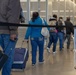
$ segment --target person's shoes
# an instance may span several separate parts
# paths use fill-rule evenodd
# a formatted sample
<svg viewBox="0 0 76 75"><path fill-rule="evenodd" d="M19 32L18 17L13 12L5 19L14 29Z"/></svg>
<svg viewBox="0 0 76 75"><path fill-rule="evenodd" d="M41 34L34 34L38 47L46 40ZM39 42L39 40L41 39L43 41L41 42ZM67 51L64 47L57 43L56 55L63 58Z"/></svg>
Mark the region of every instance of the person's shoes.
<svg viewBox="0 0 76 75"><path fill-rule="evenodd" d="M35 66L35 64L32 64L32 66Z"/></svg>
<svg viewBox="0 0 76 75"><path fill-rule="evenodd" d="M65 46L61 47L64 48L64 47Z"/></svg>
<svg viewBox="0 0 76 75"><path fill-rule="evenodd" d="M62 49L59 50L62 51Z"/></svg>
<svg viewBox="0 0 76 75"><path fill-rule="evenodd" d="M56 52L57 51L53 52L53 55L57 54L56 53Z"/></svg>
<svg viewBox="0 0 76 75"><path fill-rule="evenodd" d="M39 61L39 64L43 64L44 63L44 59L43 61Z"/></svg>
<svg viewBox="0 0 76 75"><path fill-rule="evenodd" d="M67 47L68 50L71 48Z"/></svg>
<svg viewBox="0 0 76 75"><path fill-rule="evenodd" d="M56 54L56 52L53 52L53 54Z"/></svg>
<svg viewBox="0 0 76 75"><path fill-rule="evenodd" d="M47 52L50 53L50 48L47 47Z"/></svg>
<svg viewBox="0 0 76 75"><path fill-rule="evenodd" d="M64 49L60 49L60 52L64 51L62 50Z"/></svg>

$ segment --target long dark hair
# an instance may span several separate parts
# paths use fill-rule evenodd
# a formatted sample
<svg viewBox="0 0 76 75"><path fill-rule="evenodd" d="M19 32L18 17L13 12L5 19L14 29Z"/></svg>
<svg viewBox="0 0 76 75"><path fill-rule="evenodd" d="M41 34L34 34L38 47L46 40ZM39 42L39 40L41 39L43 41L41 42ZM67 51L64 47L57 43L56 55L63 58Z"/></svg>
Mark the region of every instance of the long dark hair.
<svg viewBox="0 0 76 75"><path fill-rule="evenodd" d="M33 18L31 18L34 23L35 19L39 16L39 13L37 12L33 12L32 17Z"/></svg>

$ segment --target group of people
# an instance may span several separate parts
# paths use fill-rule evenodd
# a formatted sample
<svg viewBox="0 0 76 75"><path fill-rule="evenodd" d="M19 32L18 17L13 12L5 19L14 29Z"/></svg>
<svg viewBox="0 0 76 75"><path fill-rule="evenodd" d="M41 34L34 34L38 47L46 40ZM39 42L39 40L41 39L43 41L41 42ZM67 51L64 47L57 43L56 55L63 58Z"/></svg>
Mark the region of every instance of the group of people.
<svg viewBox="0 0 76 75"><path fill-rule="evenodd" d="M59 43L60 47L61 48L59 48L61 52L63 50L64 44L65 39L67 39L67 49L71 48L70 47L70 41L71 33L74 34L73 24L71 23L70 18L71 17L67 17L65 22L64 20L63 22L63 18L61 17L59 17L58 21L57 19L57 15L54 14L53 17L52 17L49 19L50 23L49 25L54 25L57 27L50 27L48 28L47 26L47 28L49 32L49 42L47 47L47 51L50 52L50 47L53 42L53 53L56 53L56 47L58 39L59 39L60 45ZM43 63L44 61L43 57L45 56L43 56L44 52L44 43L45 37L41 34L42 26L41 28L37 27L28 27L27 32L26 30L25 41L28 41L30 35L31 44L32 48L32 65L34 66L36 63L37 49L38 46L39 48L39 63ZM31 20L30 19L29 23L31 26L34 25L43 25L42 20L42 18L40 17L38 12L33 12ZM45 25L48 25L46 21L44 19ZM61 27L64 26L66 27Z"/></svg>
<svg viewBox="0 0 76 75"><path fill-rule="evenodd" d="M0 46L2 47L3 51L8 57L8 59L4 65L2 69L2 75L11 75L11 69L13 61L15 46L17 41L18 35L18 27L16 26L2 26L1 24L0 29ZM37 49L38 46L39 48L39 63L43 63L44 61L43 54L44 56L44 42L45 38L41 33L42 27L28 27L27 32L26 30L25 38L24 36L25 41L28 41L29 37L30 37L32 49L32 65L33 67L36 63ZM1 0L0 3L0 22L14 23L18 23L16 24L20 23L20 14L22 9L21 8L20 1L18 0ZM50 48L50 46L53 42L53 51L55 54L56 49L57 41L59 37L60 43L60 51L62 51L63 46L64 32L64 28L62 27L58 27L63 25L62 21L62 17L59 18L59 20L57 20L57 16L55 15L54 14L52 19L49 20L51 21L55 21L51 24L49 25L56 25L56 28L48 28L50 36L49 37L49 42L47 47L49 52ZM70 42L71 31L74 35L73 25L70 21L70 20L69 16L65 22L66 30L66 36L68 40L67 44L67 48L69 48ZM29 25L43 25L42 20L42 18L40 17L38 12L33 12L31 20L29 21ZM44 20L45 25L48 25L46 21ZM24 22L23 20L22 18L22 22Z"/></svg>
<svg viewBox="0 0 76 75"><path fill-rule="evenodd" d="M56 53L56 47L58 39L59 39L59 43L60 47L59 46L60 51L62 51L64 47L64 42L67 38L67 49L71 48L70 47L70 44L71 32L73 36L74 32L72 21L71 23L70 18L71 17L67 17L65 22L62 17L59 17L58 21L57 19L57 15L54 14L52 18L49 19L50 23L50 25L55 25L56 27L55 28L51 28L50 33L49 42L47 47L47 51L50 52L50 47L53 42L53 53ZM61 26L66 26L64 27Z"/></svg>

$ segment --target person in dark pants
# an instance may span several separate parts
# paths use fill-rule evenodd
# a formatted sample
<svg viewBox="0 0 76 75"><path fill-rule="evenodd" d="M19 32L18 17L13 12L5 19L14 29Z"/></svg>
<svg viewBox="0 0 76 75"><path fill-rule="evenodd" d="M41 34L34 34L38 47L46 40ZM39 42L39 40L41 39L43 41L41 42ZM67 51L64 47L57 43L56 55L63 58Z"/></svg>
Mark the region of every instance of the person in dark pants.
<svg viewBox="0 0 76 75"><path fill-rule="evenodd" d="M18 28L17 26L9 26L5 25L7 26L1 26L0 24L0 46L2 47L3 51L8 57L8 59L4 65L2 69L2 75L11 75L11 69L13 61L15 48L16 42L17 40L16 39L18 36L18 30L17 32ZM15 23L19 24L17 23L19 23L19 19L21 8L20 1L18 0L0 0L0 22Z"/></svg>
<svg viewBox="0 0 76 75"><path fill-rule="evenodd" d="M66 33L67 45L67 49L71 48L70 47L70 43L71 33L74 34L73 24L70 22L70 17L67 17L65 23L66 29Z"/></svg>
<svg viewBox="0 0 76 75"><path fill-rule="evenodd" d="M56 52L56 42L57 36L57 32L56 28L52 28L54 27L50 28L50 32L49 41L47 48L47 50L50 54L50 47L52 44L53 42L53 51L54 55ZM50 23L51 26L55 26L56 24L56 18L54 17L52 17L49 19ZM54 15L53 14L53 16L54 16Z"/></svg>

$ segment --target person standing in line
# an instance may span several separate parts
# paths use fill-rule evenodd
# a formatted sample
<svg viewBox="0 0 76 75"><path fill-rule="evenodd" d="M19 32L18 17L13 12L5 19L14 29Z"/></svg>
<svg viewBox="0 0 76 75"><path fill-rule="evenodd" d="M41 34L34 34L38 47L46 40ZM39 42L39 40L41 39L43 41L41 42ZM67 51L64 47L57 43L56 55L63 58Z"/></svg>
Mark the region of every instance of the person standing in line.
<svg viewBox="0 0 76 75"><path fill-rule="evenodd" d="M53 52L55 55L56 51L56 44L57 36L57 32L56 28L52 28L54 27L50 28L50 33L49 42L47 48L47 50L50 54L50 47L53 42ZM57 17L54 17L57 15L52 15L54 16L49 19L50 23L51 27L52 26L56 25Z"/></svg>
<svg viewBox="0 0 76 75"><path fill-rule="evenodd" d="M0 46L2 47L3 51L8 57L8 59L4 65L2 69L2 75L11 75L11 69L13 61L14 53L14 51L16 43L17 40L16 40L18 36L18 30L17 32L18 27L16 26L9 26L5 25L7 26L0 26ZM19 0L0 0L0 22L13 23L17 23L18 24L19 23L19 19L21 7L20 2Z"/></svg>
<svg viewBox="0 0 76 75"><path fill-rule="evenodd" d="M60 17L59 18L59 19L56 24L56 28L58 32L57 35L57 42L59 37L60 47L60 51L62 51L63 45L63 38L64 40L63 36L64 38L63 32L64 34L64 28L61 26L63 26L62 19L64 18Z"/></svg>
<svg viewBox="0 0 76 75"><path fill-rule="evenodd" d="M67 17L65 23L66 29L66 33L67 45L67 49L71 48L70 47L70 44L71 32L74 36L74 30L73 25L70 20L70 17Z"/></svg>
<svg viewBox="0 0 76 75"><path fill-rule="evenodd" d="M36 63L37 49L38 46L39 48L39 63L43 63L44 61L43 57L44 53L44 37L41 33L42 27L28 27L27 31L26 32L24 40L25 39L24 41L28 41L30 35L31 44L32 48L32 65L33 67ZM31 26L34 25L43 25L43 22L41 18L40 17L38 12L33 12L31 20L30 19L29 23ZM47 25L46 21L44 20L45 25Z"/></svg>

